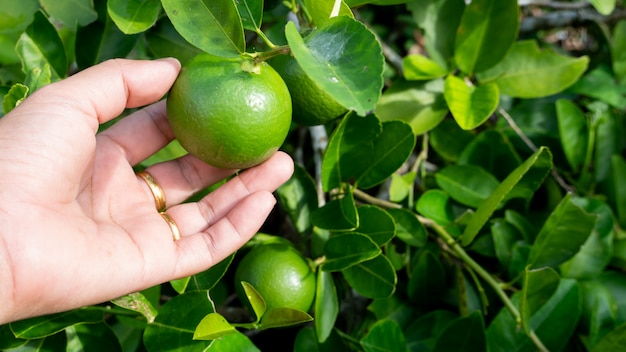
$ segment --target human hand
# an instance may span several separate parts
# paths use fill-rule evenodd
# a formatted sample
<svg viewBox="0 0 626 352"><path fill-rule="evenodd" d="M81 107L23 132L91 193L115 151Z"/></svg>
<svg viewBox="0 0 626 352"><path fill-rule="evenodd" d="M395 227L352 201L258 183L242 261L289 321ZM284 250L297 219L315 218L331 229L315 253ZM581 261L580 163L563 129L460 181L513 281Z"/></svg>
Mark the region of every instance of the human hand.
<svg viewBox="0 0 626 352"><path fill-rule="evenodd" d="M241 173L196 203L181 203L194 193L231 175L234 171L213 168L190 155L152 166L147 169L164 190L168 208L167 213L177 224L182 235L181 240L173 241L171 229L155 208L155 200L146 183L134 174L133 167L168 144L173 136L166 119L164 101L158 102L122 119L104 132L97 134L99 125L120 115L125 108L138 107L155 102L167 92L181 68L175 59L149 61L111 60L40 89L0 120L0 259L0 324L33 316L62 311L102 302L170 280L190 275L207 269L235 251L256 233L275 204L272 192L290 177L293 170L292 160L280 151L264 163Z"/></svg>

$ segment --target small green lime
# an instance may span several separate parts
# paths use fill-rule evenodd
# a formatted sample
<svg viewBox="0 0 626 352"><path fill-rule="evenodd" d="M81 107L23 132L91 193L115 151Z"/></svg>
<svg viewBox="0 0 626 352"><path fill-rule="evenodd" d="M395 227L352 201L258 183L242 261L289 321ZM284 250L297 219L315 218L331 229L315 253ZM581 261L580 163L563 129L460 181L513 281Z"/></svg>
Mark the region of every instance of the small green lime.
<svg viewBox="0 0 626 352"><path fill-rule="evenodd" d="M319 88L316 84L304 71L298 63L293 57L286 55L281 55L271 60L270 63L281 76L289 89L292 101L293 113L293 120L302 125L309 126L325 124L339 117L347 112L347 109L338 103L334 98L324 91Z"/></svg>
<svg viewBox="0 0 626 352"><path fill-rule="evenodd" d="M247 168L263 162L279 149L288 134L291 121L291 102L289 92L284 82L271 66L264 62L257 64L248 58L225 59L204 54L200 54L183 67L168 95L167 104L168 120L174 134L180 143L189 153L214 166L222 168L237 169Z"/></svg>
<svg viewBox="0 0 626 352"><path fill-rule="evenodd" d="M316 278L307 261L292 245L281 243L269 243L255 246L242 259L237 267L235 274L235 286L238 295L243 302L247 302L240 282L245 281L251 284L261 295L264 299L268 310L281 307L287 307L304 311L309 311L315 296L316 286Z"/></svg>

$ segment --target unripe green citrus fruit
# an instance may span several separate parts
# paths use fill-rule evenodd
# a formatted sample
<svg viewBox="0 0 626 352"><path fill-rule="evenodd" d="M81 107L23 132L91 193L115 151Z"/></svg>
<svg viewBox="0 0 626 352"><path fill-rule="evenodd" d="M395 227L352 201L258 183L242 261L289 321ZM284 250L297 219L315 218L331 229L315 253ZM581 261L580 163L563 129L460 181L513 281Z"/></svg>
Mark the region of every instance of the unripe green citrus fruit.
<svg viewBox="0 0 626 352"><path fill-rule="evenodd" d="M315 296L316 286L316 278L307 261L292 245L281 243L271 243L255 246L242 258L235 272L235 286L238 295L243 302L248 302L241 286L241 281L245 281L252 285L261 295L265 301L267 310L282 307L287 307L304 311L309 311Z"/></svg>
<svg viewBox="0 0 626 352"><path fill-rule="evenodd" d="M337 118L346 113L347 109L341 105L331 96L317 86L309 77L293 57L286 55L281 55L271 60L270 63L281 76L289 89L291 95L293 111L293 120L301 125L310 126L324 124Z"/></svg>
<svg viewBox="0 0 626 352"><path fill-rule="evenodd" d="M182 146L191 154L211 165L222 168L237 169L247 168L265 161L282 145L288 133L291 121L291 101L288 89L279 74L270 66L263 62L255 65L251 59L244 58L228 59L211 56L207 54L200 54L183 67L169 93L167 101L167 110L168 120L174 134Z"/></svg>

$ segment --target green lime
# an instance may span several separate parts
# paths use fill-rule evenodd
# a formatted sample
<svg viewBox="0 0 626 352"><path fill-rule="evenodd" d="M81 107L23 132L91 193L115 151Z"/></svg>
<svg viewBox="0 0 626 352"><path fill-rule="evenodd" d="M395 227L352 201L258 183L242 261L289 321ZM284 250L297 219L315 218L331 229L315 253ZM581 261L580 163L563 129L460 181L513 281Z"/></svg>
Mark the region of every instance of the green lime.
<svg viewBox="0 0 626 352"><path fill-rule="evenodd" d="M253 286L265 300L267 310L280 307L287 307L304 311L309 311L315 296L316 286L316 278L307 261L292 245L281 243L269 243L255 246L242 258L235 272L235 286L238 295L243 302L247 302L240 282L245 281Z"/></svg>
<svg viewBox="0 0 626 352"><path fill-rule="evenodd" d="M291 102L288 89L278 73L264 61L256 65L250 58L225 59L204 54L200 54L183 67L169 93L167 101L167 110L168 120L174 134L185 150L209 164L220 168L239 169L251 167L264 161L277 151L284 141L288 133L291 121Z"/></svg>
<svg viewBox="0 0 626 352"><path fill-rule="evenodd" d="M331 96L317 86L309 77L293 57L286 55L281 55L271 60L270 63L281 76L289 89L291 95L293 111L293 120L298 123L307 126L319 125L324 124L337 118L346 113L347 109L341 105Z"/></svg>

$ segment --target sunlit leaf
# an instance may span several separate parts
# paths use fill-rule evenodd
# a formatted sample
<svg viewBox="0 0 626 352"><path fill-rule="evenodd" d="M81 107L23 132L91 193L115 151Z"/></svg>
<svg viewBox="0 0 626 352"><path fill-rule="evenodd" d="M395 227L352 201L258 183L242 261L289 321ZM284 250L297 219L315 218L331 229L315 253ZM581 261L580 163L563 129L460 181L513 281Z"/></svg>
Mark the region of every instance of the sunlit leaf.
<svg viewBox="0 0 626 352"><path fill-rule="evenodd" d="M493 83L474 85L460 78L450 74L445 80L444 91L444 98L454 118L461 128L467 130L473 129L483 124L497 108L499 101L499 90L497 85Z"/></svg>
<svg viewBox="0 0 626 352"><path fill-rule="evenodd" d="M300 324L312 321L314 319L308 313L296 309L283 307L275 308L269 310L263 315L259 324L259 330L290 326Z"/></svg>
<svg viewBox="0 0 626 352"><path fill-rule="evenodd" d="M217 313L208 313L200 322L194 331L193 340L212 340L220 338L226 335L233 334L237 332L237 331L221 314Z"/></svg>
<svg viewBox="0 0 626 352"><path fill-rule="evenodd" d="M199 0L161 0L162 5L172 23L183 38L200 49L212 55L226 57L235 57L241 55L246 49L241 19L234 0L221 0L217 1Z"/></svg>
<svg viewBox="0 0 626 352"><path fill-rule="evenodd" d="M515 43L504 59L491 69L478 75L480 82L489 82L497 84L502 94L514 97L527 98L545 97L562 91L577 81L586 70L590 59L585 56L574 58L561 55L548 49L540 50L535 40L525 40Z"/></svg>
<svg viewBox="0 0 626 352"><path fill-rule="evenodd" d="M69 27L73 27L76 25L85 26L96 20L98 15L94 7L93 0L66 0L62 1L54 0L39 0L42 7L50 16L63 22Z"/></svg>
<svg viewBox="0 0 626 352"><path fill-rule="evenodd" d="M159 0L109 0L107 3L108 14L122 32L126 34L133 34L145 31L155 24L161 9L161 4Z"/></svg>
<svg viewBox="0 0 626 352"><path fill-rule="evenodd" d="M362 116L373 110L380 96L383 85L382 73L384 63L380 44L372 32L360 22L347 16L338 16L330 19L323 25L312 31L303 39L296 28L294 22L288 22L285 31L286 37L293 55L307 75L323 90L332 96L338 103ZM341 50L341 55L336 54Z"/></svg>
<svg viewBox="0 0 626 352"><path fill-rule="evenodd" d="M156 308L152 304L141 292L136 292L121 297L113 300L111 302L116 305L130 310L135 311L143 315L148 323L153 322L158 312Z"/></svg>
<svg viewBox="0 0 626 352"><path fill-rule="evenodd" d="M52 69L52 80L57 80L66 76L68 63L66 53L63 42L54 26L42 11L35 13L33 22L28 26L18 41L16 49L21 60L23 69L25 73L35 69L40 69L47 65Z"/></svg>
<svg viewBox="0 0 626 352"><path fill-rule="evenodd" d="M470 74L483 71L497 64L505 55L517 37L519 24L519 8L517 1L505 0L473 0L466 8L461 19L457 32L454 57L458 66L463 72Z"/></svg>

